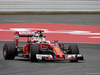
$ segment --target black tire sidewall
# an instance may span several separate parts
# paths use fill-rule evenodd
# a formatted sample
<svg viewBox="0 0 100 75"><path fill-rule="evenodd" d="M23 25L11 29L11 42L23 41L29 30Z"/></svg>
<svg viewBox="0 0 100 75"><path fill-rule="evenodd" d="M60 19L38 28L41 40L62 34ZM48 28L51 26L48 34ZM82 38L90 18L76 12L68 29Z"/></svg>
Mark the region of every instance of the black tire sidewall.
<svg viewBox="0 0 100 75"><path fill-rule="evenodd" d="M70 54L79 54L79 50L77 44L73 44L75 45L69 45ZM78 62L77 58L76 60L70 60L70 62Z"/></svg>
<svg viewBox="0 0 100 75"><path fill-rule="evenodd" d="M4 46L3 51L3 55L5 59L14 59L15 57L16 51L15 44L13 43L5 43ZM4 56L4 49L6 49L6 56Z"/></svg>
<svg viewBox="0 0 100 75"><path fill-rule="evenodd" d="M70 54L79 54L79 50L77 45L76 44L74 45L69 45Z"/></svg>
<svg viewBox="0 0 100 75"><path fill-rule="evenodd" d="M33 44L29 46L31 47L30 48L29 55L30 53L29 57L30 55L30 61L33 62L37 62L38 61L36 57L36 54L39 54L39 49L40 51L39 45Z"/></svg>

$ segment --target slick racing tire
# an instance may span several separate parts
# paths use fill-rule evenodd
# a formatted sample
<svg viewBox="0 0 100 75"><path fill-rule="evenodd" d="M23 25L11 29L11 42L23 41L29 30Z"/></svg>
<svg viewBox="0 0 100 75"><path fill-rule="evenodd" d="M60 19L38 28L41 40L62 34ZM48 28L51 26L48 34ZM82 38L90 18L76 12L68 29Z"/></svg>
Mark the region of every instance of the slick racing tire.
<svg viewBox="0 0 100 75"><path fill-rule="evenodd" d="M31 45L30 46L29 57L31 62L37 62L38 61L36 57L36 54L39 54L39 45L33 44Z"/></svg>
<svg viewBox="0 0 100 75"><path fill-rule="evenodd" d="M9 43L5 43L3 49L3 55L4 59L9 60L13 60L15 58L16 52L15 44L10 42Z"/></svg>
<svg viewBox="0 0 100 75"><path fill-rule="evenodd" d="M70 54L79 54L79 50L77 45L69 45ZM78 60L70 60L70 62L78 62Z"/></svg>
<svg viewBox="0 0 100 75"><path fill-rule="evenodd" d="M74 45L69 45L70 54L79 54L79 50L77 45L76 44Z"/></svg>

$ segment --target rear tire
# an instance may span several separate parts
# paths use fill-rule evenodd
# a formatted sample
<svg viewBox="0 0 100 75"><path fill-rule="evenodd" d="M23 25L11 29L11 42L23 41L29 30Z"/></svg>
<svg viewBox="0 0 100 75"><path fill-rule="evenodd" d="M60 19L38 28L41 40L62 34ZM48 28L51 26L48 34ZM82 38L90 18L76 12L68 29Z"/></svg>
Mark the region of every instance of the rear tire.
<svg viewBox="0 0 100 75"><path fill-rule="evenodd" d="M70 54L79 54L79 50L77 45L69 45ZM78 60L70 60L70 62L78 62Z"/></svg>
<svg viewBox="0 0 100 75"><path fill-rule="evenodd" d="M10 43L6 43L4 44L3 53L4 59L9 60L13 60L15 58L16 52L15 44L13 43L12 43L8 42Z"/></svg>
<svg viewBox="0 0 100 75"><path fill-rule="evenodd" d="M38 61L36 57L36 54L39 54L39 49L40 51L39 46L40 45L33 44L31 46L30 44L30 49L29 53L30 61L33 62L37 62Z"/></svg>

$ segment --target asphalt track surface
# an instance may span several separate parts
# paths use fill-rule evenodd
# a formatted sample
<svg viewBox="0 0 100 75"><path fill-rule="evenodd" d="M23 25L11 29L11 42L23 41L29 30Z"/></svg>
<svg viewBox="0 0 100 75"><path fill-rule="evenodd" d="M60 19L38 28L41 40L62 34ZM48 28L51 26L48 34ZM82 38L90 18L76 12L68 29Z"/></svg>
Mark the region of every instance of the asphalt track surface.
<svg viewBox="0 0 100 75"><path fill-rule="evenodd" d="M4 60L3 56L2 55L2 50L3 46L6 41L0 41L0 75L100 75L100 44L87 44L77 43L79 47L80 51L80 53L84 55L85 61L80 61L77 63L71 63L68 61L56 61L52 62L48 61L41 61L33 63L31 63L29 59L18 57L15 58L15 60ZM25 16L19 15L21 16L15 15L5 15L7 16L1 15L0 18L0 23L31 23L37 22L56 23L73 24L86 25L90 25L100 26L100 15L54 15L56 16L52 15L41 15L38 16L34 15L23 15ZM65 43L66 48L69 44L70 43ZM22 42L21 45L23 44Z"/></svg>
<svg viewBox="0 0 100 75"><path fill-rule="evenodd" d="M97 14L93 15L92 14L90 15L0 15L0 24L16 23L56 23L60 24L58 23L63 24L69 24L84 25L90 25L94 26L92 25L96 26L100 26L100 15L95 15Z"/></svg>

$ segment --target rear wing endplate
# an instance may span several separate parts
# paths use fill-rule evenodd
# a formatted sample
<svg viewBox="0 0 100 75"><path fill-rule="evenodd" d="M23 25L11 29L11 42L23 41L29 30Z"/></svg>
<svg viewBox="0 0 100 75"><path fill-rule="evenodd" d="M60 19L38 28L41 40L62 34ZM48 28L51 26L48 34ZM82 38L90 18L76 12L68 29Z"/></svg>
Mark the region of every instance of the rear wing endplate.
<svg viewBox="0 0 100 75"><path fill-rule="evenodd" d="M19 37L31 37L35 35L35 32L15 32L14 35L14 45L15 43L17 49L18 46Z"/></svg>

